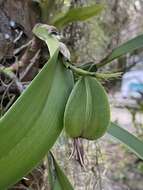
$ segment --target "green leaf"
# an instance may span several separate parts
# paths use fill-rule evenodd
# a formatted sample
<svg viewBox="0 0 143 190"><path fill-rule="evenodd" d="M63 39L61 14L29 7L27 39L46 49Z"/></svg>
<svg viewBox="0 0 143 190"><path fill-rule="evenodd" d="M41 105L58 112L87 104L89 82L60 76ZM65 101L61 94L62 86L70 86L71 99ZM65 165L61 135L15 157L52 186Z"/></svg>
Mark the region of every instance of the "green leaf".
<svg viewBox="0 0 143 190"><path fill-rule="evenodd" d="M56 26L57 27L62 27L70 23L71 22L79 21L83 21L88 19L99 14L100 14L104 7L104 6L100 4L95 4L97 5L94 5L86 7L78 8L74 8L69 10L65 13L61 13L59 14L53 19L52 24Z"/></svg>
<svg viewBox="0 0 143 190"><path fill-rule="evenodd" d="M137 137L130 133L126 130L122 128L116 124L115 123L111 123L107 132L114 137L120 141L124 144L133 152L141 159L143 160L143 141L139 140Z"/></svg>
<svg viewBox="0 0 143 190"><path fill-rule="evenodd" d="M58 164L54 157L52 153L49 153L48 157L49 165L49 173L51 186L53 190L74 190L71 184L66 176Z"/></svg>
<svg viewBox="0 0 143 190"><path fill-rule="evenodd" d="M0 120L0 189L2 190L7 188L15 183L19 180L36 166L46 154L53 145L57 139L63 128L63 118L65 106L69 95L73 86L73 79L71 74L63 65L62 60L58 58L59 50L58 42L51 36L50 36L46 28L45 28L38 24L34 31L39 31L41 27L42 27L42 34L40 31L36 36L43 38L43 34L46 42L49 45L51 58L49 60L42 69L29 86L8 111Z"/></svg>
<svg viewBox="0 0 143 190"><path fill-rule="evenodd" d="M138 49L143 48L143 34L141 35L140 35L128 41L117 48L116 48L101 62L104 62L100 64L104 64L110 62L115 59L116 59L121 56L125 54L130 53Z"/></svg>

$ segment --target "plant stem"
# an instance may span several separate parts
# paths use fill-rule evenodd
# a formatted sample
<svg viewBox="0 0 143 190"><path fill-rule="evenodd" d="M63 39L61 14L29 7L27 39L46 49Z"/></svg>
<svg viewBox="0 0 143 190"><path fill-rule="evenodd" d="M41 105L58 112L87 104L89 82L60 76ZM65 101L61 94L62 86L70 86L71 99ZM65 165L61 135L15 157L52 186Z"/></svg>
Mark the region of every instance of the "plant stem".
<svg viewBox="0 0 143 190"><path fill-rule="evenodd" d="M66 68L71 69L71 70L79 75L84 76L90 76L95 77L101 79L106 79L115 78L121 76L122 73L121 72L113 73L103 73L91 72L84 70L80 68L77 68L77 67L73 65L68 62L64 62L64 66L65 64Z"/></svg>

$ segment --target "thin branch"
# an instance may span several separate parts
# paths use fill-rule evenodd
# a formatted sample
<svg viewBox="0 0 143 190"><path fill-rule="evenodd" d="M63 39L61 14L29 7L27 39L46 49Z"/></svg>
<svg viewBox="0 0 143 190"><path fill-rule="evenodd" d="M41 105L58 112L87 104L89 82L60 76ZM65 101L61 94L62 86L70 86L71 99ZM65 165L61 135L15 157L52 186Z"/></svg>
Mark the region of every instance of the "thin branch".
<svg viewBox="0 0 143 190"><path fill-rule="evenodd" d="M21 81L24 77L25 79L25 77L31 69L35 64L37 61L39 59L41 50L39 49L36 53L34 57L30 60L30 63L26 68L22 74L20 78Z"/></svg>
<svg viewBox="0 0 143 190"><path fill-rule="evenodd" d="M31 44L31 40L29 41L25 44L18 48L14 50L14 55L17 55L18 54L25 49Z"/></svg>
<svg viewBox="0 0 143 190"><path fill-rule="evenodd" d="M11 80L12 80L10 84L8 86L10 85L10 87L13 82L16 84L17 88L21 94L22 90L23 92L23 86L19 80L14 73L7 69L8 68L3 67L1 69L0 67L0 72L1 72Z"/></svg>
<svg viewBox="0 0 143 190"><path fill-rule="evenodd" d="M15 72L16 71L20 68L25 67L28 65L29 65L29 64L31 60L35 55L40 48L41 46L41 42L38 38L34 37L33 38L29 43L27 48L25 52L19 61L15 63L9 67L10 70Z"/></svg>

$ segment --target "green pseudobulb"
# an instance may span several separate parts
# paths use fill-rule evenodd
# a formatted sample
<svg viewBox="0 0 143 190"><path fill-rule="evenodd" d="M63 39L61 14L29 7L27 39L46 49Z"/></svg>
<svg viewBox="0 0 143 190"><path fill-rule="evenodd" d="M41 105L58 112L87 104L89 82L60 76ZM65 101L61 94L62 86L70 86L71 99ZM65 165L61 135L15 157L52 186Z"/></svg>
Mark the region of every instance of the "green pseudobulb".
<svg viewBox="0 0 143 190"><path fill-rule="evenodd" d="M101 137L105 133L110 122L110 109L107 95L102 85L93 77L85 76L87 77L82 77L75 85L71 93L66 106L64 117L64 124L65 130L68 135L73 138L79 138L77 137L85 138L89 140L95 140Z"/></svg>

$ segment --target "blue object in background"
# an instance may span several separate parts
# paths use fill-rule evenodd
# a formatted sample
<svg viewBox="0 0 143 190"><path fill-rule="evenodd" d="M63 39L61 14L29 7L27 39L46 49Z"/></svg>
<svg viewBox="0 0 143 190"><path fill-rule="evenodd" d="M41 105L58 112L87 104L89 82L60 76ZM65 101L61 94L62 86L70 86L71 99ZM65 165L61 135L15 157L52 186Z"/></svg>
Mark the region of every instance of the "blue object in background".
<svg viewBox="0 0 143 190"><path fill-rule="evenodd" d="M143 92L143 83L130 83L129 87L130 91Z"/></svg>
<svg viewBox="0 0 143 190"><path fill-rule="evenodd" d="M134 71L131 71L124 74L122 79L121 90L122 97L125 98L142 99L143 97L142 95L143 91L143 70L138 70Z"/></svg>

